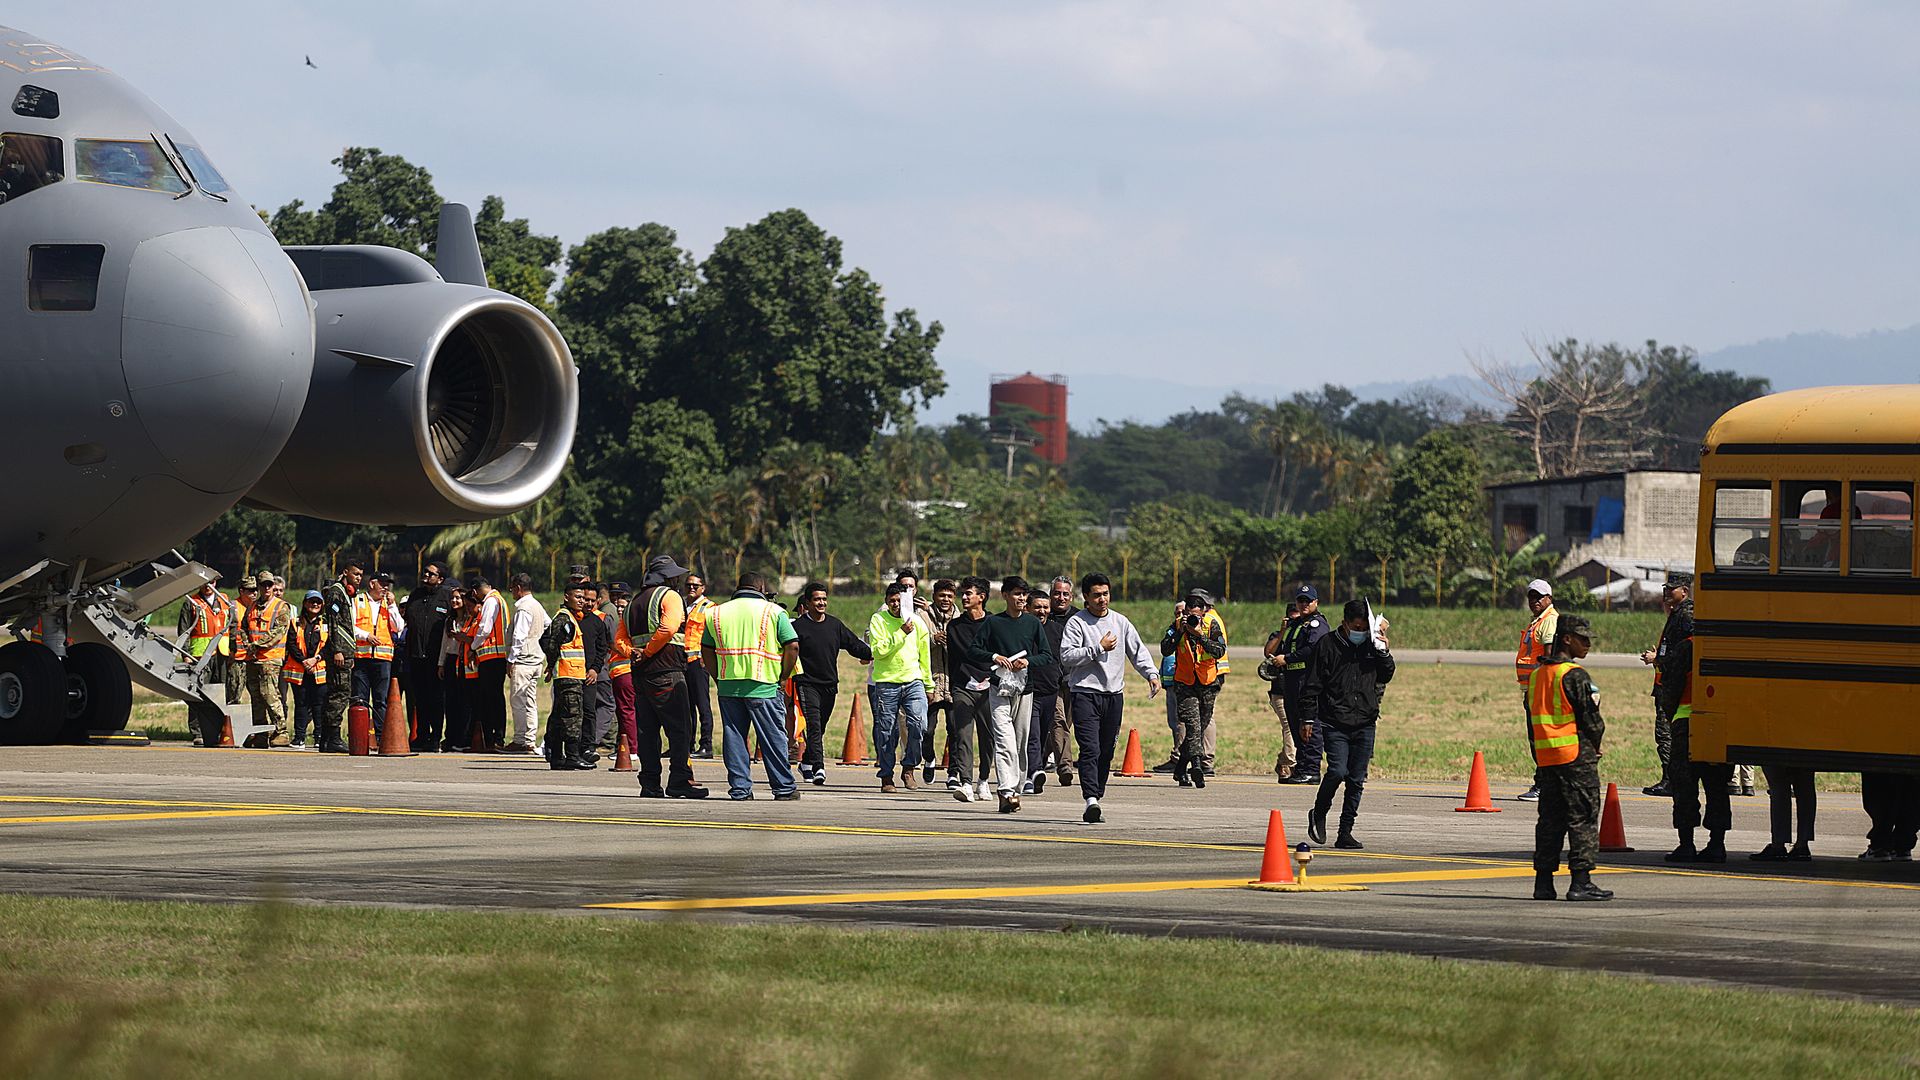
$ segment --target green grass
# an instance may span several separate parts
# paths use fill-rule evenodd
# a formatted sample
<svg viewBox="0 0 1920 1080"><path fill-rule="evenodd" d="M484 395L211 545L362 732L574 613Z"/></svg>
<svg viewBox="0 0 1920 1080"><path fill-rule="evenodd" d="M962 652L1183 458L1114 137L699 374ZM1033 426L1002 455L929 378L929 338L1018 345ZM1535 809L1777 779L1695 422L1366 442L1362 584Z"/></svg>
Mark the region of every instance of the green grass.
<svg viewBox="0 0 1920 1080"><path fill-rule="evenodd" d="M11 1080L75 1077L339 1077L824 1076L920 1077L1043 1074L1050 1077L1278 1075L1304 1069L1337 1076L1887 1076L1916 1069L1920 1031L1910 1010L1797 995L1679 986L1619 976L1215 940L1148 939L1083 931L1047 935L857 931L804 927L736 927L617 919L252 905L213 906L0 897L0 1057Z"/></svg>

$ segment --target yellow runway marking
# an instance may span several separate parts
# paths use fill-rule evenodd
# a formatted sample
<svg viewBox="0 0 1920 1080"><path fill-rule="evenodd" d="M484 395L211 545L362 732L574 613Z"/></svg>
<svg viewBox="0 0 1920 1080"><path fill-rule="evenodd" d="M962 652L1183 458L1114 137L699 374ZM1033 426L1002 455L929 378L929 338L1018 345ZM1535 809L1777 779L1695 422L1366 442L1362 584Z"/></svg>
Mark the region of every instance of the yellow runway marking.
<svg viewBox="0 0 1920 1080"><path fill-rule="evenodd" d="M220 809L212 810L172 811L137 813L53 815L20 817L0 815L0 825L129 822L137 821L305 815L317 814L322 811L282 809Z"/></svg>
<svg viewBox="0 0 1920 1080"><path fill-rule="evenodd" d="M1247 876L1228 878L996 887L971 887L871 892L617 902L584 905L593 909L676 911L822 905L1089 895L1240 888L1250 883ZM1317 885L1365 885L1415 882L1481 880L1531 877L1533 872L1527 866L1345 875L1312 875L1310 881Z"/></svg>

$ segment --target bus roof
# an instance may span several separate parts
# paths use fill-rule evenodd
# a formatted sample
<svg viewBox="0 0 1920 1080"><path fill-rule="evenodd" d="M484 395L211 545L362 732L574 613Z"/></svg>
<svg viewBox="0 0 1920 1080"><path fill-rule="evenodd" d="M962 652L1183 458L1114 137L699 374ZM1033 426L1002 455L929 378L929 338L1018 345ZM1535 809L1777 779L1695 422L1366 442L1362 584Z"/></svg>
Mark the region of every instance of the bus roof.
<svg viewBox="0 0 1920 1080"><path fill-rule="evenodd" d="M1811 388L1771 394L1734 407L1716 421L1705 438L1707 454L1725 447L1835 448L1835 453L1853 449L1869 452L1868 447L1920 447L1920 385L1900 384Z"/></svg>

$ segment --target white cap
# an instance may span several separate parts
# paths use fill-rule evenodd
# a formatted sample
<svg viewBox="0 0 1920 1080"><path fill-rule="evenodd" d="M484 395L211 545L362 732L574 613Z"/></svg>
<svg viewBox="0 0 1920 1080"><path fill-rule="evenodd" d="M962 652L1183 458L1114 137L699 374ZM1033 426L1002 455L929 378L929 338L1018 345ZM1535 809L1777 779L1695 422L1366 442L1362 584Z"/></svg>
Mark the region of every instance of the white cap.
<svg viewBox="0 0 1920 1080"><path fill-rule="evenodd" d="M1545 580L1536 578L1528 583L1526 591L1543 596L1552 596L1553 592L1551 584Z"/></svg>

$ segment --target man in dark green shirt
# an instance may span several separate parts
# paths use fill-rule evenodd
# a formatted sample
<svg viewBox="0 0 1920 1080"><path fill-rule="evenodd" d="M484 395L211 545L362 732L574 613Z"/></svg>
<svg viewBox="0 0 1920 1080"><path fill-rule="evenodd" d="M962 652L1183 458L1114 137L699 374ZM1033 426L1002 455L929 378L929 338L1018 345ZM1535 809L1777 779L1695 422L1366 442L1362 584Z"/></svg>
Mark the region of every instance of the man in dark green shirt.
<svg viewBox="0 0 1920 1080"><path fill-rule="evenodd" d="M1028 669L1035 664L1044 666L1054 661L1043 623L1024 611L1030 587L1022 577L1010 576L1002 582L1003 611L984 618L970 646L971 658L977 663L993 664L989 698L994 728L994 781L999 797L999 812L1010 813L1020 809L1019 797L1025 776L1026 752L1030 732L1032 692Z"/></svg>

